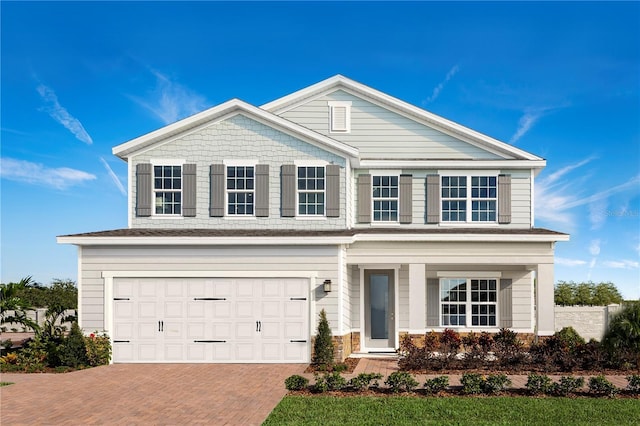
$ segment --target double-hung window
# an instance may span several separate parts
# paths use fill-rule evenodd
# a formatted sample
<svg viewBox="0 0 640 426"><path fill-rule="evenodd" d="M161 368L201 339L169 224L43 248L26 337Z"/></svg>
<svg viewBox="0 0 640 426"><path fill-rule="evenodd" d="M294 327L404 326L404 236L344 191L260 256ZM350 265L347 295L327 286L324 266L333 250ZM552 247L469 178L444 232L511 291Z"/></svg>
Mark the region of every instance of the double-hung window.
<svg viewBox="0 0 640 426"><path fill-rule="evenodd" d="M442 222L496 222L497 218L497 180L496 176L442 176L441 187L442 217Z"/></svg>
<svg viewBox="0 0 640 426"><path fill-rule="evenodd" d="M399 197L398 180L398 176L372 176L373 220L377 222L398 222L398 203Z"/></svg>
<svg viewBox="0 0 640 426"><path fill-rule="evenodd" d="M155 215L180 215L182 203L182 167L174 165L156 165L153 169L154 187Z"/></svg>
<svg viewBox="0 0 640 426"><path fill-rule="evenodd" d="M325 170L324 166L297 166L297 173L298 205L298 215L303 216L323 216L325 213Z"/></svg>
<svg viewBox="0 0 640 426"><path fill-rule="evenodd" d="M497 284L497 279L477 279L455 278L440 279L440 294L441 326L474 327L495 327L497 323L497 299L498 295Z"/></svg>
<svg viewBox="0 0 640 426"><path fill-rule="evenodd" d="M227 214L233 216L254 216L255 175L255 171L253 166L235 166L227 165L226 170L227 206Z"/></svg>

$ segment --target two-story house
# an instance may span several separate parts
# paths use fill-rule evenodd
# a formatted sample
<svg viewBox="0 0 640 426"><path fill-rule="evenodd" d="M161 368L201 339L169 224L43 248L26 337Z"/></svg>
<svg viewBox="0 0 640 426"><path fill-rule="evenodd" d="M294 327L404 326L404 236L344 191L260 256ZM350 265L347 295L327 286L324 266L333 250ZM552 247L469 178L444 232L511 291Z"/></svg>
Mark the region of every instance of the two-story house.
<svg viewBox="0 0 640 426"><path fill-rule="evenodd" d="M308 362L319 310L325 310L342 359L352 353L394 351L402 334L421 335L431 330L497 331L504 326L524 335L548 335L554 333L554 243L568 240L568 235L534 227L534 180L545 160L339 75L258 107L235 99L115 147L112 152L128 164L128 228L58 237L58 242L78 245L79 321L85 332L105 331L113 338L114 362Z"/></svg>

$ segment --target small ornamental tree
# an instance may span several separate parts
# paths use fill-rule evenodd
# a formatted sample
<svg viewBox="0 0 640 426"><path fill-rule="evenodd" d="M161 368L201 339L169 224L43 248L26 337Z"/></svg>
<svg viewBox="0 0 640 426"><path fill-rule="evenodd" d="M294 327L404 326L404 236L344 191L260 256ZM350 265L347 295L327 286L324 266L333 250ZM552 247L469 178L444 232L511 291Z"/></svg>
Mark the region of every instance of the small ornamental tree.
<svg viewBox="0 0 640 426"><path fill-rule="evenodd" d="M334 354L334 347L332 341L332 335L326 315L325 309L322 309L319 315L320 319L318 324L316 336L314 343L314 351L312 361L315 366L327 367L333 364Z"/></svg>
<svg viewBox="0 0 640 426"><path fill-rule="evenodd" d="M605 349L621 363L628 362L637 364L635 365L640 371L640 301L626 302L621 311L614 315L604 336L602 342Z"/></svg>

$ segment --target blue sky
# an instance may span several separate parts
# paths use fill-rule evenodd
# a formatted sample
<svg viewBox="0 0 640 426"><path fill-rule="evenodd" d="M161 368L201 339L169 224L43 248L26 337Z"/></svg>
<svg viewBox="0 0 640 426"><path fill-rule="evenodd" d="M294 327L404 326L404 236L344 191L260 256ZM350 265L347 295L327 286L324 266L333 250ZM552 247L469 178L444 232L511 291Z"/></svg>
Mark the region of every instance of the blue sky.
<svg viewBox="0 0 640 426"><path fill-rule="evenodd" d="M339 73L471 128L546 158L549 164L536 181L536 226L571 233L571 242L557 244L556 280L613 281L627 298L640 298L640 3L457 3L237 3L201 2L21 3L1 2L1 280L6 283L28 275L45 284L53 278L77 278L76 247L55 244L58 235L126 227L126 164L111 154L111 147L234 97L259 105Z"/></svg>

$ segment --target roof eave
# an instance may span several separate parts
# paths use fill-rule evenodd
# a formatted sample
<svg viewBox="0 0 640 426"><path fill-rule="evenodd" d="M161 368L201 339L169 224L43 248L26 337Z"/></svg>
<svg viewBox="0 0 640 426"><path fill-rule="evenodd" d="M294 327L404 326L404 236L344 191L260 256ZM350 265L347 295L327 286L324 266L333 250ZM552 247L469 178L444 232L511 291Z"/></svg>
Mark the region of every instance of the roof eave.
<svg viewBox="0 0 640 426"><path fill-rule="evenodd" d="M340 155L357 161L360 151L356 148L320 134L297 124L247 103L238 99L233 99L224 103L134 139L113 148L112 153L125 161L140 150L167 139L235 112L244 113L251 117L270 124L285 132L315 143Z"/></svg>

